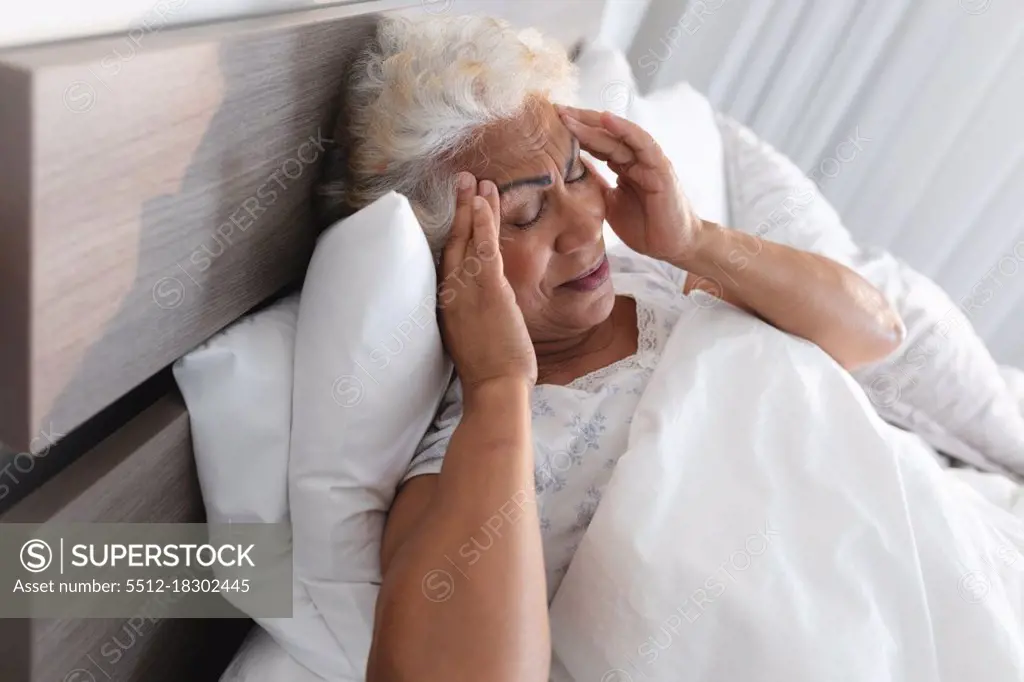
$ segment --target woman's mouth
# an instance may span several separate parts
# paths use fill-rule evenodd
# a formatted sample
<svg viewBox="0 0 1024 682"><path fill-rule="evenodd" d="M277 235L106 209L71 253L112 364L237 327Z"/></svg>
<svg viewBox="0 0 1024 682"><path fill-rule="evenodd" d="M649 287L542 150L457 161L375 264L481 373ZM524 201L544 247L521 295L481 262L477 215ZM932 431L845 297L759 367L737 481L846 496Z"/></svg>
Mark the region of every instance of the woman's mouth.
<svg viewBox="0 0 1024 682"><path fill-rule="evenodd" d="M609 278L610 272L610 267L606 254L602 256L599 263L576 278L565 283L562 286L578 291L591 291L599 287Z"/></svg>

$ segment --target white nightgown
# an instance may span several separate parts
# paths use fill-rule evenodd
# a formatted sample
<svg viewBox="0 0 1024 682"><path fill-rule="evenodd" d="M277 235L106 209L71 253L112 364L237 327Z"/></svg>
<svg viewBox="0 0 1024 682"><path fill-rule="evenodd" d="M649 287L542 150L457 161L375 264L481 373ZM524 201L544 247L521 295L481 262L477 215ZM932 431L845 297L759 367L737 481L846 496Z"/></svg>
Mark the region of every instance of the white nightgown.
<svg viewBox="0 0 1024 682"><path fill-rule="evenodd" d="M693 300L681 293L687 273L670 265L622 249L609 255L615 294L634 298L639 332L637 353L579 378L567 385L536 385L532 395L532 424L535 459L535 481L547 577L548 597L551 601L593 516L616 463L626 449L629 426L642 393L664 347L664 343L684 309L693 309ZM404 481L418 475L439 473L448 443L462 415L462 394L459 379L454 379L443 399L437 417L418 448ZM482 552L489 544L490 538L475 538Z"/></svg>

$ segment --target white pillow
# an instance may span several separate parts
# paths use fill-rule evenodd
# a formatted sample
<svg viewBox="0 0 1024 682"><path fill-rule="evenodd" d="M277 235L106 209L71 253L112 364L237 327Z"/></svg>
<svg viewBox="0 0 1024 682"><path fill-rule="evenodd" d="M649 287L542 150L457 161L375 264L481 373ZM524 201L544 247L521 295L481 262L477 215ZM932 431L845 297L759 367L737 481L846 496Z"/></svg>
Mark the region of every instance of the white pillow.
<svg viewBox="0 0 1024 682"><path fill-rule="evenodd" d="M1000 370L1012 395L1017 399L1021 413L1024 415L1024 370L1015 367L1005 366L1001 366Z"/></svg>
<svg viewBox="0 0 1024 682"><path fill-rule="evenodd" d="M418 444L434 416L451 374L451 365L444 353L436 317L436 274L429 246L406 198L392 192L321 235L306 275L300 306L295 349L289 499L293 530L294 570L345 653L347 664L334 676L361 681L368 656L375 605L380 580L379 549L387 510Z"/></svg>
<svg viewBox="0 0 1024 682"><path fill-rule="evenodd" d="M854 243L838 215L812 182L790 161L742 125L720 115L733 228L762 235L768 239L824 254L853 268L882 291L901 316L908 331L905 343L883 362L853 372L882 418L919 435L935 448L983 470L1024 473L1024 417L989 351L959 307L934 283L885 251L861 249Z"/></svg>
<svg viewBox="0 0 1024 682"><path fill-rule="evenodd" d="M174 363L173 372L189 412L193 447L208 523L280 522L288 520L287 475L291 420L292 369L299 294L294 294L242 319Z"/></svg>
<svg viewBox="0 0 1024 682"><path fill-rule="evenodd" d="M1017 397L1010 389L999 367L966 315L937 284L887 252L865 249L852 266L880 289L901 314L907 329L907 338L897 352L880 362L857 371L853 374L864 387L880 415L888 421L919 434L939 450L985 471L1015 472L1024 476L1024 420Z"/></svg>
<svg viewBox="0 0 1024 682"><path fill-rule="evenodd" d="M300 299L297 293L244 318L177 361L172 371L188 408L194 456L208 523L242 522L287 523L289 519L287 494L292 402L294 344ZM304 665L326 677L345 665L340 649L300 583L293 580L292 618L255 618L283 648Z"/></svg>
<svg viewBox="0 0 1024 682"><path fill-rule="evenodd" d="M621 51L599 44L585 46L576 61L579 72L578 104L585 108L611 111L640 125L654 137L672 163L683 188L701 218L718 224L728 224L728 206L721 134L716 124L715 113L708 100L685 82L641 96L638 91L629 63ZM616 175L603 163L591 158L600 173L614 185ZM605 231L606 246L610 247L620 241L606 224Z"/></svg>

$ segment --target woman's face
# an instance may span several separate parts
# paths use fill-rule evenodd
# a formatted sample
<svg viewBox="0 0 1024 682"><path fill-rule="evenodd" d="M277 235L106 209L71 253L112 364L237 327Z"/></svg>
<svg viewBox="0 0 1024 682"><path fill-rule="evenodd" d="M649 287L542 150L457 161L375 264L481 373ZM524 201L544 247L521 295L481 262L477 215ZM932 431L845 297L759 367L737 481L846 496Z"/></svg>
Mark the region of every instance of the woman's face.
<svg viewBox="0 0 1024 682"><path fill-rule="evenodd" d="M479 180L492 180L499 189L501 210L500 243L505 275L513 290L534 343L569 339L607 319L615 302L602 235L605 207L601 183L592 167L580 157L579 144L563 124L552 104L537 100L516 121L493 125L484 130L477 145L458 160L464 169L474 173Z"/></svg>

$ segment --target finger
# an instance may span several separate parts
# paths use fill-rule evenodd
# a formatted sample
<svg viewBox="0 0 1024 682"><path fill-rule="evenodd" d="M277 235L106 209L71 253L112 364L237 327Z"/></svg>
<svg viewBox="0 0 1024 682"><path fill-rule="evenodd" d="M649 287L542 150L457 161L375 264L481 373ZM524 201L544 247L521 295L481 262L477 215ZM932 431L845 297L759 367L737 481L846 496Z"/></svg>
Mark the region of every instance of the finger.
<svg viewBox="0 0 1024 682"><path fill-rule="evenodd" d="M601 120L601 112L596 110L580 108L562 105L555 105L559 114L564 114L585 124L594 127L603 127Z"/></svg>
<svg viewBox="0 0 1024 682"><path fill-rule="evenodd" d="M485 199L491 212L492 225L494 226L494 233L495 237L493 241L485 243L479 245L480 250L478 254L481 258L488 259L493 259L499 250L501 238L501 234L500 197L496 185L491 180L484 180L479 183L478 189L479 195Z"/></svg>
<svg viewBox="0 0 1024 682"><path fill-rule="evenodd" d="M451 231L444 249L443 256L442 270L446 276L456 270L464 259L467 248L472 234L473 214L473 198L475 194L476 180L472 174L465 172L459 172L456 187L456 206Z"/></svg>
<svg viewBox="0 0 1024 682"><path fill-rule="evenodd" d="M470 253L465 260L465 272L472 277L479 277L483 283L497 283L502 275L502 264L500 254L498 250L498 233L494 218L493 209L485 197L478 196L473 199L473 233L470 243Z"/></svg>
<svg viewBox="0 0 1024 682"><path fill-rule="evenodd" d="M602 127L595 127L584 124L567 115L562 118L567 128L579 141L581 147L598 158L609 163L629 164L636 162L636 156L632 149L624 142Z"/></svg>
<svg viewBox="0 0 1024 682"><path fill-rule="evenodd" d="M489 180L483 180L478 185L478 195L484 197L492 211L495 226L500 226L500 198L495 183Z"/></svg>
<svg viewBox="0 0 1024 682"><path fill-rule="evenodd" d="M656 166L664 162L665 158L660 147L651 135L640 126L626 119L606 111L600 111L563 106L557 108L564 118L574 119L588 126L606 130L613 136L628 145L642 164Z"/></svg>
<svg viewBox="0 0 1024 682"><path fill-rule="evenodd" d="M601 112L601 119L602 127L630 147L639 161L643 164L656 167L664 164L667 160L659 145L647 131L635 123L609 112Z"/></svg>

